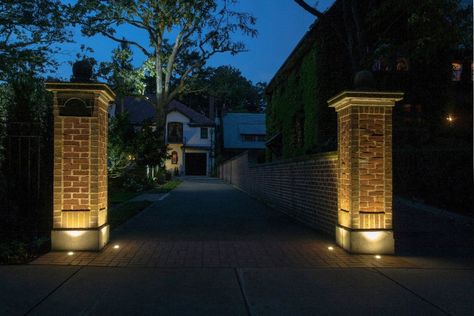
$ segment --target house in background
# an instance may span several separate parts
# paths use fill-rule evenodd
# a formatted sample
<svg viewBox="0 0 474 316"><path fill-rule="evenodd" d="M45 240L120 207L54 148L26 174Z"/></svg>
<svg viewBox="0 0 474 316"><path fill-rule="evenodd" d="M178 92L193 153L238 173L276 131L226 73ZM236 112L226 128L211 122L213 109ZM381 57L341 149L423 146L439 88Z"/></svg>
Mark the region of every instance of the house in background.
<svg viewBox="0 0 474 316"><path fill-rule="evenodd" d="M165 127L166 143L169 149L168 153L171 157L165 161L165 167L167 171L180 173L178 175L210 175L214 167L215 123L207 117L197 112L179 101L172 100L166 110L166 125ZM141 125L145 120L154 118L155 114L155 109L148 101L142 98L128 97L124 99L124 110L129 113L130 122L135 125Z"/></svg>
<svg viewBox="0 0 474 316"><path fill-rule="evenodd" d="M222 130L223 140L222 157L226 159L230 158L244 151L249 151L252 156L260 160L264 157L266 136L266 121L265 114L261 113L227 113L222 118Z"/></svg>

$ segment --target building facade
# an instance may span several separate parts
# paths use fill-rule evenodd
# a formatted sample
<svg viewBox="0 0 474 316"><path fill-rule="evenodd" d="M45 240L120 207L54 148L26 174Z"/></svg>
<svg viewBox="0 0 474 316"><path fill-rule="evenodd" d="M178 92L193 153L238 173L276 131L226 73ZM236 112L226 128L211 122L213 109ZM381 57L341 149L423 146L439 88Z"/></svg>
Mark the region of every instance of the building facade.
<svg viewBox="0 0 474 316"><path fill-rule="evenodd" d="M265 114L261 113L227 113L222 118L223 150L222 155L224 159L230 158L244 151L249 151L255 153L258 157L259 153L263 156L265 148L266 134L266 121Z"/></svg>
<svg viewBox="0 0 474 316"><path fill-rule="evenodd" d="M168 144L170 159L166 159L165 166L167 170L180 175L211 175L214 165L214 145L215 141L214 130L214 123L207 117L193 110L182 103L177 101L172 101L168 107L166 119L166 143Z"/></svg>
<svg viewBox="0 0 474 316"><path fill-rule="evenodd" d="M214 167L215 125L213 121L204 115L199 113L177 100L172 100L166 108L165 140L168 147L169 158L165 162L165 169L175 175L191 175L200 176L211 175ZM124 110L128 113L130 122L135 126L140 126L146 120L154 118L156 112L152 104L143 98L126 97L124 103ZM154 96L148 96L150 100Z"/></svg>

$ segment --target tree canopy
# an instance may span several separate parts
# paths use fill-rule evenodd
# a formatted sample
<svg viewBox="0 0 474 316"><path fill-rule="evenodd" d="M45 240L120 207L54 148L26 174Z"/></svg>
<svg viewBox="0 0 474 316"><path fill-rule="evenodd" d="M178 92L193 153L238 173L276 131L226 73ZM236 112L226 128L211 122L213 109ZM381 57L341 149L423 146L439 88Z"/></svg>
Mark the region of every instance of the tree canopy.
<svg viewBox="0 0 474 316"><path fill-rule="evenodd" d="M230 112L257 112L262 111L265 106L264 91L266 84L262 82L254 84L242 74L240 70L229 65L215 67L208 67L203 70L201 76L195 80L190 85L190 90L195 91L183 97L184 102L202 112L206 112L209 97L213 97L216 109L220 114L223 109ZM204 105L206 109L202 108Z"/></svg>
<svg viewBox="0 0 474 316"><path fill-rule="evenodd" d="M4 0L0 2L0 80L4 80L10 74L20 71L27 71L44 70L46 66L50 66L55 65L55 61L50 56L59 50L51 44L67 41L70 39L70 33L66 27L67 23L66 6L58 0Z"/></svg>
<svg viewBox="0 0 474 316"><path fill-rule="evenodd" d="M133 46L139 49L147 58L147 72L156 79L156 91L157 125L162 127L164 118L164 106L181 93L185 91L189 79L197 75L208 59L218 53L228 52L235 54L246 50L243 42L232 40L232 34L238 32L251 36L256 36L257 32L253 27L255 19L251 14L233 11L232 6L237 0L176 0L117 0L113 1L85 0L77 3L74 8L76 18L75 22L81 24L83 35L90 36L100 34L113 40ZM148 42L139 42L134 38L127 37L120 33L122 26L130 27L147 34Z"/></svg>
<svg viewBox="0 0 474 316"><path fill-rule="evenodd" d="M344 45L351 63L353 72L366 68L370 68L374 58L389 55L393 56L402 55L414 61L426 64L429 60L441 55L445 56L447 51L463 47L472 47L472 7L463 7L458 0L423 0L419 1L401 0L366 0L362 1L350 0L342 0L338 1L341 7L340 18L341 23L337 24L325 13L310 5L304 0L293 0L300 6L322 21L328 22L332 27L332 32Z"/></svg>

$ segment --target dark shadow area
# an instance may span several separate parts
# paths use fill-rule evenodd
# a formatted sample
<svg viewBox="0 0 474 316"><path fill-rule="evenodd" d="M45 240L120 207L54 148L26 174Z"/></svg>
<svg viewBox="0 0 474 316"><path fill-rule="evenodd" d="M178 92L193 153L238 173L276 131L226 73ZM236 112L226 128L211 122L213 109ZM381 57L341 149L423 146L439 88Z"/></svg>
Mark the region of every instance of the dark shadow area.
<svg viewBox="0 0 474 316"><path fill-rule="evenodd" d="M409 205L405 202L395 199L394 204L395 209L393 218L394 222L395 246L397 255L448 257L451 256L470 257L474 257L473 224L470 218L457 215L451 215L448 213L437 213L432 211Z"/></svg>

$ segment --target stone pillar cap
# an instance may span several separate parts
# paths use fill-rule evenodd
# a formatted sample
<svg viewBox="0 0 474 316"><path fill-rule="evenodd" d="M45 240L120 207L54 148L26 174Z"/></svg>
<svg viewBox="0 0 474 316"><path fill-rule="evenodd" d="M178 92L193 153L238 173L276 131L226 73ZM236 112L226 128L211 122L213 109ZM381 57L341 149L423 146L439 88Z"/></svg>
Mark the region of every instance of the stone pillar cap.
<svg viewBox="0 0 474 316"><path fill-rule="evenodd" d="M116 94L112 90L107 84L103 83L90 83L68 82L46 82L45 86L48 91L55 92L59 91L64 92L96 92L101 94L106 97L109 102L114 102Z"/></svg>
<svg viewBox="0 0 474 316"><path fill-rule="evenodd" d="M392 92L370 91L343 91L329 100L328 101L329 107L334 107L336 111L338 111L349 106L394 106L395 102L399 101L403 99L404 93L402 92Z"/></svg>

